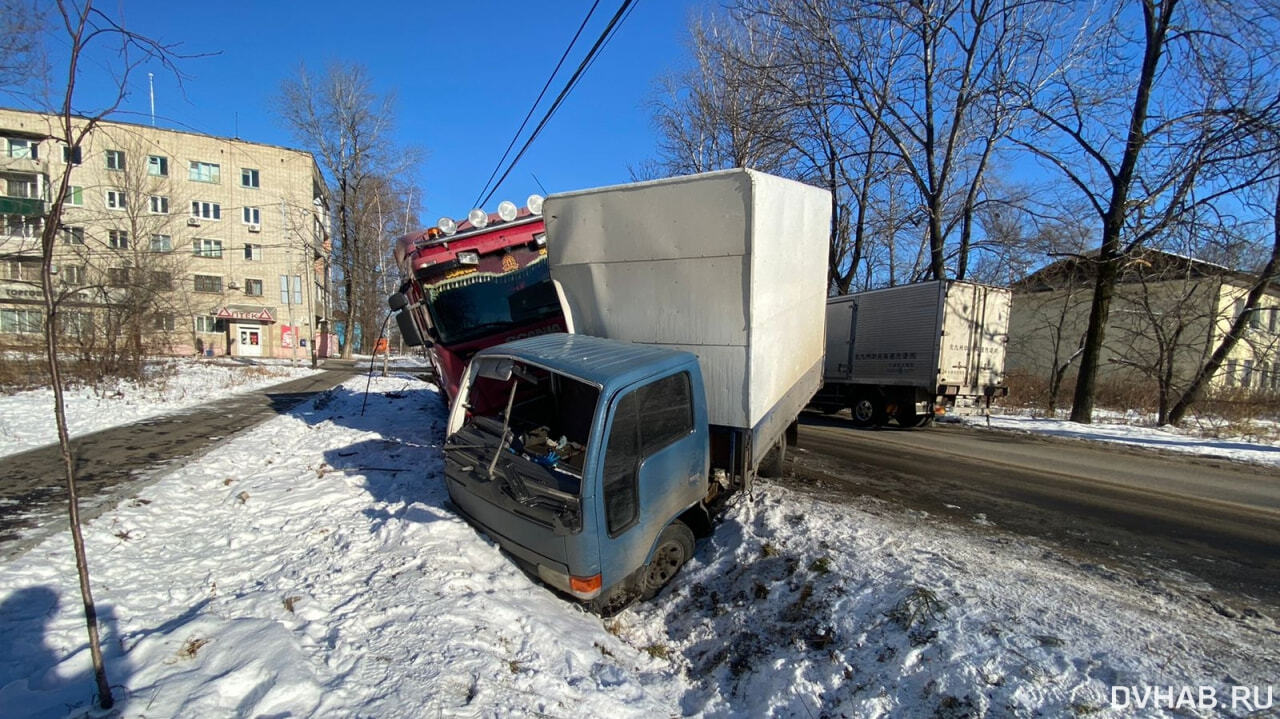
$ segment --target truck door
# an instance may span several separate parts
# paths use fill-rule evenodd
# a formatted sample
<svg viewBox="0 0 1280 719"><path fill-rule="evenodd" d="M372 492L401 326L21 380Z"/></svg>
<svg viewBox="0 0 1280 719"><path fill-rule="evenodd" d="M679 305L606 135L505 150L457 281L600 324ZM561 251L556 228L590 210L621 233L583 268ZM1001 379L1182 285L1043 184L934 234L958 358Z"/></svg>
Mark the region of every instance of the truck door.
<svg viewBox="0 0 1280 719"><path fill-rule="evenodd" d="M670 521L703 497L706 485L706 438L704 432L696 430L691 382L689 372L680 372L620 393L612 406L602 473L600 551L604 586L610 586L644 564L657 536Z"/></svg>

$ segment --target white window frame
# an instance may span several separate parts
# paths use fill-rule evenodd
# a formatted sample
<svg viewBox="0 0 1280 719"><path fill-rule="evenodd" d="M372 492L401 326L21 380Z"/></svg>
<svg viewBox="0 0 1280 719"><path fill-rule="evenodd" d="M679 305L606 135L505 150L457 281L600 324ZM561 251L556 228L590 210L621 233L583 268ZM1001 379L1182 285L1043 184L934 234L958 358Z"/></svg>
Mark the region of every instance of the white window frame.
<svg viewBox="0 0 1280 719"><path fill-rule="evenodd" d="M246 243L244 246L244 261L262 261L262 244Z"/></svg>
<svg viewBox="0 0 1280 719"><path fill-rule="evenodd" d="M215 184L220 184L220 164L200 161L190 161L189 166L189 178L191 181Z"/></svg>
<svg viewBox="0 0 1280 719"><path fill-rule="evenodd" d="M221 240L209 238L197 238L193 240L193 255L197 257L220 259L223 255L223 244Z"/></svg>
<svg viewBox="0 0 1280 719"><path fill-rule="evenodd" d="M222 276L218 276L195 274L193 277L193 289L196 292L211 293L221 293L223 290ZM217 289L201 289L201 279L206 280L216 280Z"/></svg>
<svg viewBox="0 0 1280 719"><path fill-rule="evenodd" d="M79 207L84 207L84 201L83 197L84 191L84 186L69 186L65 198L66 206Z"/></svg>
<svg viewBox="0 0 1280 719"><path fill-rule="evenodd" d="M63 226L60 232L61 240L61 244L76 245L85 245L85 228L81 226Z"/></svg>
<svg viewBox="0 0 1280 719"><path fill-rule="evenodd" d="M129 241L129 233L127 230L113 229L108 229L108 246L112 249L123 250L128 249Z"/></svg>
<svg viewBox="0 0 1280 719"><path fill-rule="evenodd" d="M242 168L241 173L241 187L252 189L260 189L260 174L258 169L248 168Z"/></svg>
<svg viewBox="0 0 1280 719"><path fill-rule="evenodd" d="M207 201L192 200L191 209L191 216L203 220L220 221L221 217L220 207L220 203Z"/></svg>
<svg viewBox="0 0 1280 719"><path fill-rule="evenodd" d="M169 198L166 196L151 195L149 198L149 210L151 214L163 215L169 213Z"/></svg>
<svg viewBox="0 0 1280 719"><path fill-rule="evenodd" d="M0 308L0 333L15 334L36 334L43 331L43 311L38 309L22 308Z"/></svg>
<svg viewBox="0 0 1280 719"><path fill-rule="evenodd" d="M125 190L118 189L106 190L106 195L105 204L108 209L117 210L123 210L127 209L127 194Z"/></svg>
<svg viewBox="0 0 1280 719"><path fill-rule="evenodd" d="M126 168L126 160L124 151L120 150L109 149L105 150L106 164L106 169L113 171L124 171Z"/></svg>
<svg viewBox="0 0 1280 719"><path fill-rule="evenodd" d="M38 160L38 142L27 138L7 138L6 156L12 158Z"/></svg>
<svg viewBox="0 0 1280 719"><path fill-rule="evenodd" d="M242 208L242 218L243 224L250 225L261 225L260 219L261 215L260 208L256 207L246 206Z"/></svg>
<svg viewBox="0 0 1280 719"><path fill-rule="evenodd" d="M198 315L194 317L194 331L198 333L215 333L219 331L216 329L217 323L217 317L213 315Z"/></svg>
<svg viewBox="0 0 1280 719"><path fill-rule="evenodd" d="M172 235L156 233L151 235L149 243L149 249L153 252L160 252L164 253L173 252Z"/></svg>
<svg viewBox="0 0 1280 719"><path fill-rule="evenodd" d="M244 288L244 292L245 296L260 297L264 296L265 288L265 284L263 280L254 278L246 278ZM255 286L256 283L256 292L251 291L251 288Z"/></svg>
<svg viewBox="0 0 1280 719"><path fill-rule="evenodd" d="M85 280L85 268L81 265L63 265L58 268L59 272L59 277L62 284L72 286L76 286L84 284Z"/></svg>
<svg viewBox="0 0 1280 719"><path fill-rule="evenodd" d="M147 161L148 165L148 175L155 177L169 177L168 156L148 155Z"/></svg>

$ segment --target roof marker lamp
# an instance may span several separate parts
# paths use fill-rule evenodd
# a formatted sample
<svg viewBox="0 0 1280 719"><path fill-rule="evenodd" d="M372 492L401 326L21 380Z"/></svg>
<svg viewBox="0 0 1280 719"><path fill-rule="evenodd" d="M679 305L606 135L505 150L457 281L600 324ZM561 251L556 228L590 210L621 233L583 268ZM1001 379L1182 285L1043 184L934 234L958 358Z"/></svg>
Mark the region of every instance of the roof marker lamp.
<svg viewBox="0 0 1280 719"><path fill-rule="evenodd" d="M526 207L534 214L541 214L543 206L544 199L541 195L535 194L531 194L526 201Z"/></svg>
<svg viewBox="0 0 1280 719"><path fill-rule="evenodd" d="M441 217L438 221L436 227L447 236L453 236L457 231L457 223L452 218L446 217Z"/></svg>
<svg viewBox="0 0 1280 719"><path fill-rule="evenodd" d="M546 243L546 236L545 232L543 233L538 233L534 235L534 241L538 247L545 247Z"/></svg>
<svg viewBox="0 0 1280 719"><path fill-rule="evenodd" d="M479 253L475 251L462 251L457 254L457 260L460 264L469 265L478 265L479 261Z"/></svg>
<svg viewBox="0 0 1280 719"><path fill-rule="evenodd" d="M488 214L478 207L470 211L468 215L468 220L472 226L479 229L487 226L488 222Z"/></svg>
<svg viewBox="0 0 1280 719"><path fill-rule="evenodd" d="M504 200L499 205L497 211L500 218L505 222L509 222L515 219L518 213L518 208L514 203L508 200Z"/></svg>

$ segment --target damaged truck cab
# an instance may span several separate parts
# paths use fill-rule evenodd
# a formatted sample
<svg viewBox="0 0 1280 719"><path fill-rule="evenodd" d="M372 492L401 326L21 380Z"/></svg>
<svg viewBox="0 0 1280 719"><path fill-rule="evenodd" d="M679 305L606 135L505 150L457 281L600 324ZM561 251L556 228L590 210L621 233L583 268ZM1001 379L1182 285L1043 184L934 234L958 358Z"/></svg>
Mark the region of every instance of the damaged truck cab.
<svg viewBox="0 0 1280 719"><path fill-rule="evenodd" d="M555 334L536 337L484 350L473 358L450 414L446 450L446 482L452 502L472 522L545 583L580 600L596 600L603 610L657 592L692 554L694 533L709 528L705 503L716 487L709 487L708 423L702 375L696 356L688 352L579 335ZM505 403L490 412L473 412L467 400L472 392L503 396Z"/></svg>

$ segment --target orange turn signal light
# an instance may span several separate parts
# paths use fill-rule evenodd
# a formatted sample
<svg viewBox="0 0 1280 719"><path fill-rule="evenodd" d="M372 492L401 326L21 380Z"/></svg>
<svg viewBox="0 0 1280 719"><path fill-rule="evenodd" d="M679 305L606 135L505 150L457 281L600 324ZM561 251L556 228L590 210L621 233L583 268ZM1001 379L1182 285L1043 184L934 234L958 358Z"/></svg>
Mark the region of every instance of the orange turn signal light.
<svg viewBox="0 0 1280 719"><path fill-rule="evenodd" d="M583 578L570 576L570 588L574 593L588 594L599 591L602 586L602 574L597 574L593 576Z"/></svg>

